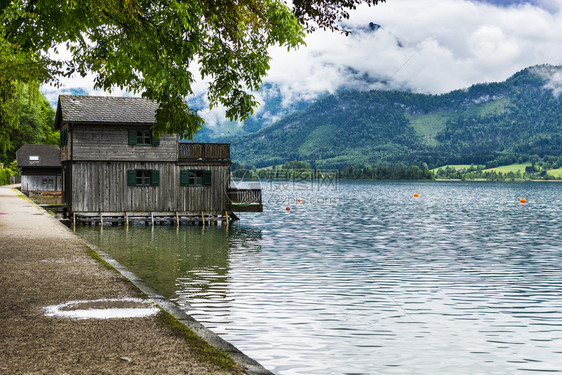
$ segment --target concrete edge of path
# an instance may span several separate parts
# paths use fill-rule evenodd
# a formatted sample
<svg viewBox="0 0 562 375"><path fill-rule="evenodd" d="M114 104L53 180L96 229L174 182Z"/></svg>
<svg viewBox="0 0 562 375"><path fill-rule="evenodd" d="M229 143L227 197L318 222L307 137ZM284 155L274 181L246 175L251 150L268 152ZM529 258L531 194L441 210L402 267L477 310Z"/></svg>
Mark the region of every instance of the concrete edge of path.
<svg viewBox="0 0 562 375"><path fill-rule="evenodd" d="M256 361L243 353L236 347L208 329L202 324L179 308L176 304L168 300L126 268L98 247L80 238L85 244L93 250L106 262L116 269L122 275L138 288L151 300L165 311L173 316L180 322L186 326L211 346L220 351L226 353L238 364L247 369L246 372L252 375L273 375L273 373L266 369Z"/></svg>
<svg viewBox="0 0 562 375"><path fill-rule="evenodd" d="M47 211L28 198L13 186L7 186L17 191L19 197L26 200L65 229L70 234L77 237L78 239L98 255L101 259L109 264L150 299L154 303L171 315L211 346L220 351L227 354L231 358L238 364L246 369L246 373L252 375L275 375L255 360L246 355L233 345L208 329L195 319L183 311L175 304L164 297L129 270L114 259L104 251L95 245L88 242L54 217L50 215Z"/></svg>

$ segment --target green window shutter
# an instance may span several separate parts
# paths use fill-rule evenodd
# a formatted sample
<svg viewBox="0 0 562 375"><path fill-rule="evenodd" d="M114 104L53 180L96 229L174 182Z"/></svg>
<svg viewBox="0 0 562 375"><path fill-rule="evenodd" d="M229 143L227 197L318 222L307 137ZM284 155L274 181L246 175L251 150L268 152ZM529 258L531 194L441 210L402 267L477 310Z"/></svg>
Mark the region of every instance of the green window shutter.
<svg viewBox="0 0 562 375"><path fill-rule="evenodd" d="M202 184L206 186L210 186L211 184L212 178L211 180L212 175L211 171L205 170L204 172L203 170L202 183Z"/></svg>
<svg viewBox="0 0 562 375"><path fill-rule="evenodd" d="M136 145L137 143L137 130L135 129L129 129L128 132L128 144L131 145Z"/></svg>
<svg viewBox="0 0 562 375"><path fill-rule="evenodd" d="M65 129L60 131L60 147L66 146L67 134L67 130Z"/></svg>
<svg viewBox="0 0 562 375"><path fill-rule="evenodd" d="M151 173L151 186L159 186L160 179L160 175L159 170L152 170Z"/></svg>
<svg viewBox="0 0 562 375"><path fill-rule="evenodd" d="M128 170L127 172L127 176L128 186L135 186L136 184L136 170Z"/></svg>
<svg viewBox="0 0 562 375"><path fill-rule="evenodd" d="M156 138L153 134L151 137L151 140L152 146L159 146L160 144L160 138Z"/></svg>
<svg viewBox="0 0 562 375"><path fill-rule="evenodd" d="M180 172L180 184L181 186L185 186L189 185L189 172L188 170L184 170Z"/></svg>

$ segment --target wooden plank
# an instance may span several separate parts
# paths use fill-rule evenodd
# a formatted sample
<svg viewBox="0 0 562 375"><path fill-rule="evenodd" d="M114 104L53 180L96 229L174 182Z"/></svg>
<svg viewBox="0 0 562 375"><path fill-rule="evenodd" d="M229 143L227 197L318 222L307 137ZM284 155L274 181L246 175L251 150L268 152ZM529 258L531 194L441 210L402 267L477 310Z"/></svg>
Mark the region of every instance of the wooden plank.
<svg viewBox="0 0 562 375"><path fill-rule="evenodd" d="M192 187L180 185L180 171L193 168L170 162L117 161L115 162L77 162L68 167L75 173L70 173L73 206L70 211L101 211L105 212L114 211L128 211L132 212L149 211L164 211L168 212L183 211L199 212L204 211L226 211L229 202L225 195L229 182L229 169L227 165L207 165L195 166L198 169L211 171L211 186L202 186ZM127 186L126 174L129 169L156 169L160 171L160 186L145 187Z"/></svg>
<svg viewBox="0 0 562 375"><path fill-rule="evenodd" d="M162 135L159 146L138 146L128 145L128 128L121 126L101 125L103 126L76 126L73 130L73 160L102 161L126 161L130 160L173 161L177 161L177 136L173 135Z"/></svg>

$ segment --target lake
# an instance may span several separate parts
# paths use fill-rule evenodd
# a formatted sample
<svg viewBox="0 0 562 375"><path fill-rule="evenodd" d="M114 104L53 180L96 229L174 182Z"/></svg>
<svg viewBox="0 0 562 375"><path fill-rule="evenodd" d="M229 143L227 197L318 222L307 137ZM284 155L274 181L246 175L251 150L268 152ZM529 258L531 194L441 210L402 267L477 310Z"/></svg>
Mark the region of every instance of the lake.
<svg viewBox="0 0 562 375"><path fill-rule="evenodd" d="M321 186L304 183L264 183L264 212L241 214L241 221L233 225L214 227L77 227L78 233L101 248L201 322L276 374L501 374L562 371L562 184L545 182L338 182Z"/></svg>

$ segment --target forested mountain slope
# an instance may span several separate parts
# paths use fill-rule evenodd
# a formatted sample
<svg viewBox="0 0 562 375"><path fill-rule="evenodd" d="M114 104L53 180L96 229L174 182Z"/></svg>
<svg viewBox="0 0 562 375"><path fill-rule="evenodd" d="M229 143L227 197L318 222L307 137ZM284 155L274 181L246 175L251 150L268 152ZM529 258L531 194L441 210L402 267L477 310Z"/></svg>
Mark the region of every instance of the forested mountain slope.
<svg viewBox="0 0 562 375"><path fill-rule="evenodd" d="M493 164L510 162L536 154L540 157L547 155L562 156L562 99L559 95L562 90L562 67L545 65L527 68L501 83L478 84L464 90L458 90L442 95L428 95L403 92L369 92L349 91L323 97L302 111L291 114L270 126L248 135L222 139L232 143L233 160L260 167L292 160L306 161L318 167L341 167L355 165L402 164L408 165L426 163L431 167L447 164L464 163Z"/></svg>

